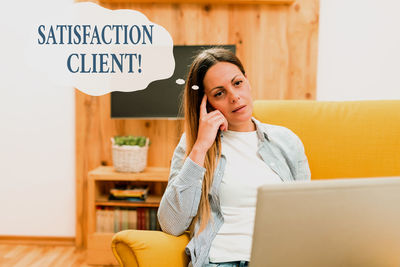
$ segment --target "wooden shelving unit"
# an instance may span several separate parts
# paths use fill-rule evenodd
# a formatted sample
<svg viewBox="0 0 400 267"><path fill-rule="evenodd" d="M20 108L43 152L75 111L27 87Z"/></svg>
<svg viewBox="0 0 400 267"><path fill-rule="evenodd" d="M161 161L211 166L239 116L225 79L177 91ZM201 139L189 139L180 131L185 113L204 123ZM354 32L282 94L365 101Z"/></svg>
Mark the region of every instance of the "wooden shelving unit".
<svg viewBox="0 0 400 267"><path fill-rule="evenodd" d="M116 172L112 166L101 166L88 173L88 206L87 245L87 255L86 260L87 264L96 265L119 265L111 252L111 240L114 233L103 233L96 232L96 211L97 207L112 207L116 208L120 207L139 208L155 208L159 207L160 200L168 182L169 168L147 167L143 172L137 173L124 173ZM109 190L117 184L121 183L141 186L145 185L149 186L149 194L145 201L141 202L132 202L116 200L108 200Z"/></svg>

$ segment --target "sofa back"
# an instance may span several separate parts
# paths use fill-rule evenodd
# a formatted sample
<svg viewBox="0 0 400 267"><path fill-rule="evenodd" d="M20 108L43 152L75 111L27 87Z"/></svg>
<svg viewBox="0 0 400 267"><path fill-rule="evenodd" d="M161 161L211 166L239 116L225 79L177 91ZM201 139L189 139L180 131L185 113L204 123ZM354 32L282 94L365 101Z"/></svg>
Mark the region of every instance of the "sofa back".
<svg viewBox="0 0 400 267"><path fill-rule="evenodd" d="M253 116L262 122L272 124L285 126L297 134L303 142L310 166L312 179L345 178L390 176L400 176L400 100L345 101L338 102L299 100L256 100L254 103Z"/></svg>

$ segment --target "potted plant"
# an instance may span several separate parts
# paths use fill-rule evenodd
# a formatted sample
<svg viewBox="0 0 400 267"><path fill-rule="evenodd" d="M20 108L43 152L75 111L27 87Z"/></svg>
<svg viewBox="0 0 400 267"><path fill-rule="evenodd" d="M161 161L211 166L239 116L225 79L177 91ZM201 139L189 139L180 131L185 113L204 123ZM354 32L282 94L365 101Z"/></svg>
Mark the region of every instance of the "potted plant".
<svg viewBox="0 0 400 267"><path fill-rule="evenodd" d="M139 172L143 171L147 164L147 155L149 143L149 138L142 136L134 136L131 135L127 136L116 136L111 138L112 146L112 155L114 167L116 171L121 172Z"/></svg>

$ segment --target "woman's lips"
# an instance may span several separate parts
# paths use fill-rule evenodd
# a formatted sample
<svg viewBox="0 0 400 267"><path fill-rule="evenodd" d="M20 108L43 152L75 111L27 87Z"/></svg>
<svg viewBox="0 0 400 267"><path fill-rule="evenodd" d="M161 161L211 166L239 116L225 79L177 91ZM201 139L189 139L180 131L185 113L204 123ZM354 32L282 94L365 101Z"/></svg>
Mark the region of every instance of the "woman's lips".
<svg viewBox="0 0 400 267"><path fill-rule="evenodd" d="M233 113L234 111L234 113L243 111L245 109L246 105L242 105L244 106L241 106L238 108L232 111Z"/></svg>

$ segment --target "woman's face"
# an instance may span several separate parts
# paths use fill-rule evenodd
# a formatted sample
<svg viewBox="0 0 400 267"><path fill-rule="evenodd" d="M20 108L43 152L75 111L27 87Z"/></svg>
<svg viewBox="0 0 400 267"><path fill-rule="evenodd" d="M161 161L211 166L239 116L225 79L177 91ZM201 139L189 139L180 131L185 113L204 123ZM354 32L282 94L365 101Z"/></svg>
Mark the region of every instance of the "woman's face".
<svg viewBox="0 0 400 267"><path fill-rule="evenodd" d="M207 71L203 81L205 91L209 104L215 109L219 110L224 115L228 122L228 129L236 131L250 131L249 127L253 127L251 120L253 106L251 94L251 87L246 77L235 64L225 62L218 62Z"/></svg>

